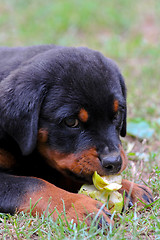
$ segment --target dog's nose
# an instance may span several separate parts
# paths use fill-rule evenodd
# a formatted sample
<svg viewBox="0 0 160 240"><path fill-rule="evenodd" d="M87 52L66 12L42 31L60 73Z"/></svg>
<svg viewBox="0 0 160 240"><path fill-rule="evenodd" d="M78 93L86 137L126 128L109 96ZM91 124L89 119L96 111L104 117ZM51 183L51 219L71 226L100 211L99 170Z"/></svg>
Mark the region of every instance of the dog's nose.
<svg viewBox="0 0 160 240"><path fill-rule="evenodd" d="M115 152L116 153L112 153L105 155L103 155L103 154L99 156L100 159L103 167L105 167L108 173L118 173L120 171L122 164L122 159L119 153Z"/></svg>

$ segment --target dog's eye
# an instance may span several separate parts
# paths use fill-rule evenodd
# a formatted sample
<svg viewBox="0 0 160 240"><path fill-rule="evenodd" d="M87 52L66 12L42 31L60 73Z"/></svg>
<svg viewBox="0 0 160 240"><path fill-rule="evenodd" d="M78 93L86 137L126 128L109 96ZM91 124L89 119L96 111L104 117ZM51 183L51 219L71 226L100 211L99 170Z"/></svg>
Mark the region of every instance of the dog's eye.
<svg viewBox="0 0 160 240"><path fill-rule="evenodd" d="M116 121L121 122L122 118L122 112L120 111L118 111L115 115L113 119L114 123Z"/></svg>
<svg viewBox="0 0 160 240"><path fill-rule="evenodd" d="M123 114L119 111L118 111L115 117L116 119L120 119L122 115Z"/></svg>
<svg viewBox="0 0 160 240"><path fill-rule="evenodd" d="M79 123L78 119L74 118L66 118L64 121L65 124L69 127L74 128L78 126L79 124Z"/></svg>
<svg viewBox="0 0 160 240"><path fill-rule="evenodd" d="M120 112L119 111L115 113L113 117L113 120L117 120L119 118L120 114Z"/></svg>

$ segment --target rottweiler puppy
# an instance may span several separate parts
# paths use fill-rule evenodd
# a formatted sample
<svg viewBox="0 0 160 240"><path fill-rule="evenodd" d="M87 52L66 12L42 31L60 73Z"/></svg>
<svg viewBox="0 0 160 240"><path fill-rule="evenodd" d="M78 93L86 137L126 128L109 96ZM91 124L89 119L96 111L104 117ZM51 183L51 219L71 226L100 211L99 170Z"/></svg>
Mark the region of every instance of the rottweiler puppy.
<svg viewBox="0 0 160 240"><path fill-rule="evenodd" d="M102 206L101 203L86 196L77 194L81 185L85 183L92 183L92 176L95 170L102 176L120 173L127 167L127 158L121 145L120 136L124 137L126 133L126 87L122 76L115 63L98 52L84 47L64 47L51 45L37 46L12 48L0 47L0 212L13 214L17 211L29 211L30 199L33 207L38 200L38 202L31 213L37 212L41 213L46 210L49 203L49 211L54 213L52 218L56 219L57 215L55 208L61 213L64 205L68 219L77 222L77 214L80 221L89 213L93 218ZM140 199L145 203L149 203L153 201L151 193L149 188L124 180L122 184L121 193L125 190L125 202L129 197L129 204L132 205ZM104 207L100 214L107 224L111 223L109 211ZM85 223L90 224L89 217ZM131 192L130 197L127 195Z"/></svg>

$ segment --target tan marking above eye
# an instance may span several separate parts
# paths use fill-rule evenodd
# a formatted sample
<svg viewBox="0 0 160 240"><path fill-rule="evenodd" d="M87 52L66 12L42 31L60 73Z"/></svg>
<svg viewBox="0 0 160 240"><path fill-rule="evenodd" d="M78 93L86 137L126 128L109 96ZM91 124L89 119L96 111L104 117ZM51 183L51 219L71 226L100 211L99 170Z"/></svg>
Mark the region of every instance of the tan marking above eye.
<svg viewBox="0 0 160 240"><path fill-rule="evenodd" d="M119 108L119 101L118 100L114 100L113 107L114 112L117 112Z"/></svg>
<svg viewBox="0 0 160 240"><path fill-rule="evenodd" d="M89 118L88 113L83 107L80 111L78 116L81 121L83 122L87 122L88 120L88 116Z"/></svg>

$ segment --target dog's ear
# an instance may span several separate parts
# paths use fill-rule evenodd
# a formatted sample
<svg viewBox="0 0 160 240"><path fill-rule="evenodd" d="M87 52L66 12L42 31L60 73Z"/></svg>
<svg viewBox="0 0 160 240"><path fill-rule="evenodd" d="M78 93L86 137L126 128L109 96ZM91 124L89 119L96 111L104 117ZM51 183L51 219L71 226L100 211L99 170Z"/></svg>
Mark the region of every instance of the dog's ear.
<svg viewBox="0 0 160 240"><path fill-rule="evenodd" d="M32 152L36 145L38 130L38 122L41 105L45 95L45 87L41 80L43 76L36 76L36 69L34 73L33 67L24 67L17 70L12 73L5 79L0 82L0 126L2 126L3 130L17 142L21 150L23 155L27 155Z"/></svg>
<svg viewBox="0 0 160 240"><path fill-rule="evenodd" d="M121 121L123 121L121 130L120 134L123 138L124 137L126 136L127 126L127 109L126 98L126 94L127 90L126 92L126 87L124 79L121 74L119 74L119 78L122 92L123 96L125 100L125 106L126 104L123 120Z"/></svg>

